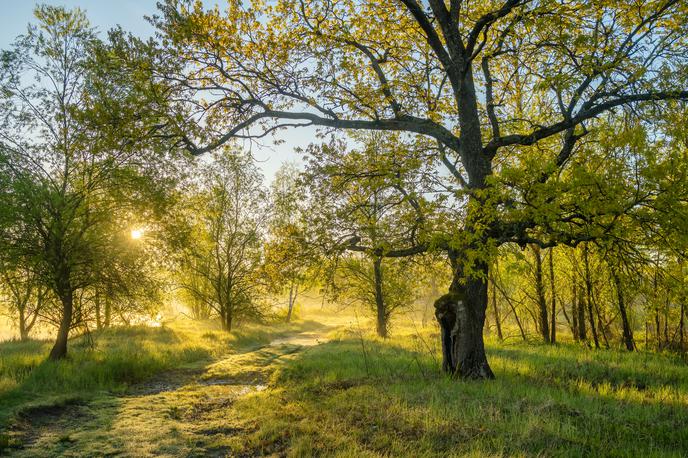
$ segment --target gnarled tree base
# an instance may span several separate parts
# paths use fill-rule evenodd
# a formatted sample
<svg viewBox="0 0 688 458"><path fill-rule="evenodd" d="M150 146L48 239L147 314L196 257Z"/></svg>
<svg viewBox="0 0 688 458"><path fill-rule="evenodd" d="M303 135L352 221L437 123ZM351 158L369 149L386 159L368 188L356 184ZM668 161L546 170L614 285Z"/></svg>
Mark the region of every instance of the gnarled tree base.
<svg viewBox="0 0 688 458"><path fill-rule="evenodd" d="M495 379L494 374L489 366L485 352L482 332L484 323L484 311L480 312L479 296L477 307L461 293L454 291L440 297L435 303L435 314L440 325L443 360L442 365L443 370L458 378L467 379Z"/></svg>

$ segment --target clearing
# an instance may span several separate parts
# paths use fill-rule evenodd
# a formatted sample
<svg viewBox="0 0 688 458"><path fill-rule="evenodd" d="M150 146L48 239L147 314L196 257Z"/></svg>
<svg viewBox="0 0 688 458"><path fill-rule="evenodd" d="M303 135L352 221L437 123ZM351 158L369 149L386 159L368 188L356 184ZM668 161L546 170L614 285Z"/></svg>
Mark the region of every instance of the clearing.
<svg viewBox="0 0 688 458"><path fill-rule="evenodd" d="M498 380L489 382L463 382L449 379L439 372L436 328L396 327L393 338L382 341L362 331L358 323L330 320L318 315L316 320L292 324L249 327L230 336L210 328L210 324L184 323L169 327L112 330L98 337L95 350L73 345L73 356L62 369L41 361L31 367L31 356L45 347L9 351L1 360L0 387L10 385L10 365L18 383L0 394L5 450L10 456L345 456L686 456L688 452L688 366L675 356L603 350L595 352L569 343L555 346L489 342L489 355ZM22 378L19 361L27 361L32 370ZM65 379L78 367L82 380ZM2 343L5 351L20 343ZM143 372L143 367L155 367L155 372ZM47 387L62 386L59 393Z"/></svg>

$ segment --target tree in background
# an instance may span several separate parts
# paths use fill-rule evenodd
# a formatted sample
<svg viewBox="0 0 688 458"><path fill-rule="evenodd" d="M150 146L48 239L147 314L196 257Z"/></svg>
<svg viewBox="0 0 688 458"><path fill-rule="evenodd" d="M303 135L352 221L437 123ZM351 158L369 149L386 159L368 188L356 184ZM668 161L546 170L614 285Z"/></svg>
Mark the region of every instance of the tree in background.
<svg viewBox="0 0 688 458"><path fill-rule="evenodd" d="M37 25L30 26L26 35L19 37L10 51L3 51L0 66L0 102L5 109L0 125L0 161L2 170L7 172L1 191L4 232L2 256L23 266L55 297L58 307L44 310L47 320L58 327L56 342L50 353L50 359L64 358L70 331L75 328L87 329L98 291L108 291L113 298L135 301L150 294L150 288L139 294L151 270L143 267L149 258L143 246L133 247L129 236L133 225L149 221L162 206L164 181L147 160L152 150L142 127L142 112L133 111L136 101L111 79L100 79L97 72L101 70L88 59L100 46L83 12L48 6L38 6L35 11ZM116 102L121 110L114 112L103 107Z"/></svg>
<svg viewBox="0 0 688 458"><path fill-rule="evenodd" d="M332 274L336 291L374 309L378 336L387 337L390 317L398 308L411 306L417 295L411 291L412 277L407 264L391 258L404 258L419 254L415 249L427 235L429 225L426 216L431 203L425 199L423 169L416 161L408 161L410 145L403 144L399 138L387 138L377 135L359 137L361 149L348 149L344 143L335 140L321 145L312 145L307 149L308 163L304 180L308 183L312 203L309 211L313 244L318 245L331 258Z"/></svg>
<svg viewBox="0 0 688 458"><path fill-rule="evenodd" d="M408 258L394 258L384 259L380 257L376 257L371 260L359 253L345 253L339 257L334 265L330 280L330 293L331 297L346 306L359 305L370 311L375 318L375 328L378 336L384 338L390 337L391 319L404 310L409 310L419 297L419 290L418 278L414 263Z"/></svg>
<svg viewBox="0 0 688 458"><path fill-rule="evenodd" d="M290 323L298 295L302 293L315 278L317 255L307 239L308 217L306 213L306 190L301 181L300 172L295 165L286 163L277 172L271 186L270 199L271 207L270 211L269 232L264 248L263 272L270 292L280 295L288 294L286 321Z"/></svg>
<svg viewBox="0 0 688 458"><path fill-rule="evenodd" d="M28 339L31 332L46 308L52 305L48 303L51 299L49 289L41 283L35 272L16 265L11 267L5 264L0 266L0 303L5 303L8 317L16 324L21 341Z"/></svg>
<svg viewBox="0 0 688 458"><path fill-rule="evenodd" d="M266 285L260 274L262 243L266 232L267 208L267 193L262 184L263 178L250 157L238 151L225 151L223 155L216 155L212 163L199 165L199 175L204 177L203 182L197 184L199 189L190 196L185 217L189 220L191 232L181 259L180 283L193 300L210 308L220 320L224 330L230 331L238 320L262 316L264 307L263 300Z"/></svg>

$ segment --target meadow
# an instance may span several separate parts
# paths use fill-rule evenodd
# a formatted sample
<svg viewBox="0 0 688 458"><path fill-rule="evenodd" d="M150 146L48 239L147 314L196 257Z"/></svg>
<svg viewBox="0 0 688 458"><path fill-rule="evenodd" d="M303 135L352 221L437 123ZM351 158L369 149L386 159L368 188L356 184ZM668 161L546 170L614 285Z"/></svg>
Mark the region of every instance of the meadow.
<svg viewBox="0 0 688 458"><path fill-rule="evenodd" d="M217 329L213 323L180 320L158 327L114 328L92 338L74 338L72 355L66 361L46 362L47 341L0 343L0 418L3 452L18 456L107 456L436 456L685 456L688 451L688 367L677 355L589 349L570 342L554 346L488 340L488 353L497 378L493 382L455 380L438 371L437 331L434 323L422 328L410 321L397 320L390 339L381 339L368 332L368 322L317 311L292 324L247 325L230 335Z"/></svg>

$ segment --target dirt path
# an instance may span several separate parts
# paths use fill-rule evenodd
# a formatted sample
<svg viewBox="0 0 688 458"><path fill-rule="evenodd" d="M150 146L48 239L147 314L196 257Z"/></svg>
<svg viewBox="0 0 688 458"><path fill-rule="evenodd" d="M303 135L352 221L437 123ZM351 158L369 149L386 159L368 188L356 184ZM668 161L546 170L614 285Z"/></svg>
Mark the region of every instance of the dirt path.
<svg viewBox="0 0 688 458"><path fill-rule="evenodd" d="M251 351L235 353L203 367L166 372L129 390L126 395L116 396L106 393L85 405L73 404L43 412L32 412L15 432L25 446L14 452L13 456L120 456L127 457L166 456L173 457L252 456L270 454L280 455L280 450L266 450L259 444L246 444L246 434L255 428L250 419L240 418L233 406L238 400L268 388L270 374L282 364L308 348L324 341L324 336L317 332L304 332L273 340L270 344ZM244 450L239 456L234 452L239 449Z"/></svg>

